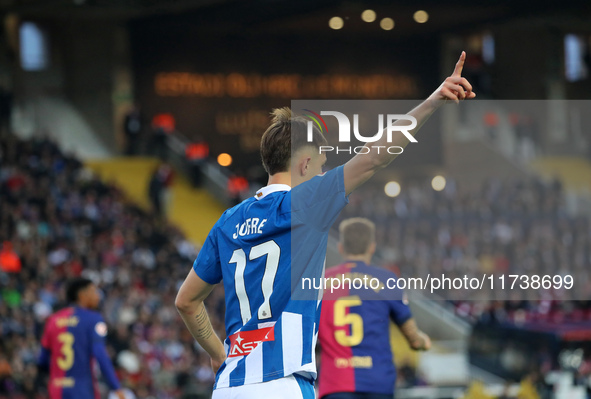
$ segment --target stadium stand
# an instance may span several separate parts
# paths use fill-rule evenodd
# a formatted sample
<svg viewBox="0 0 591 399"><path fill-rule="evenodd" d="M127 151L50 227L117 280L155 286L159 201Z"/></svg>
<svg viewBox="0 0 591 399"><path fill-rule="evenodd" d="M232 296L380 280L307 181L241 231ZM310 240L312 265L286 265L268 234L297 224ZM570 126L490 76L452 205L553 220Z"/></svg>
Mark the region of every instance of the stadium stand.
<svg viewBox="0 0 591 399"><path fill-rule="evenodd" d="M524 180L488 180L476 189L465 187L449 178L444 191L436 192L428 182L406 184L398 197L392 199L382 194L383 186L373 186L371 190L355 192L340 217L365 216L376 222L379 253L384 265L403 276L423 277L430 273L444 273L450 276L473 276L494 273L538 275L573 272L579 284L589 280L582 277L589 266L590 242L588 217L570 214L565 207L565 191L560 181L531 178ZM503 397L548 398L555 386L547 377L553 373L568 372L572 379L564 397L575 397L575 392L586 389L589 376L588 334L591 317L591 308L588 301L571 301L589 297L588 284L581 284L581 290L573 298L564 290L546 290L532 299L520 292L517 296L496 298L493 292L455 292L449 299L457 315L473 326L469 347L471 364L512 381L523 381L518 389L514 385L511 395L503 396L496 386L493 394L476 384L465 393L465 398ZM562 364L561 358L579 350L582 354L575 366Z"/></svg>
<svg viewBox="0 0 591 399"><path fill-rule="evenodd" d="M176 228L153 217L148 213L127 202L119 190L100 181L75 158L63 154L52 142L45 140L23 141L10 137L1 141L0 193L1 237L4 251L15 251L22 268L4 267L0 274L0 397L21 398L44 398L43 376L38 375L34 362L39 348L39 338L45 318L64 303L62 285L68 277L83 275L99 282L104 294L103 313L111 332L108 343L123 384L133 389L139 397L200 397L209 393L213 377L208 358L197 346L178 318L173 305L179 282L184 278L197 250ZM212 322L217 331L223 333L223 291L216 290L208 302L212 312Z"/></svg>
<svg viewBox="0 0 591 399"><path fill-rule="evenodd" d="M0 396L15 398L43 397L43 378L34 366L44 319L64 302L61 286L68 277L83 275L99 282L104 294L103 312L110 328L109 347L123 384L131 388L141 397L208 397L213 377L208 359L181 324L173 305L175 293L197 251L178 229L131 203L118 188L103 183L77 159L63 154L53 142L43 139L24 141L10 137L1 141L0 196L1 225L0 281L2 292L0 303ZM488 181L478 190L467 190L450 180L443 192L436 192L428 185L410 185L394 200L370 191L353 194L341 218L362 215L377 221L379 247L387 248L379 254L390 267L403 273L416 273L426 267L453 272L501 270L532 273L556 262L567 262L582 268L588 267L589 224L586 218L568 216L563 207L563 190L559 182L528 181L510 182ZM545 301L452 301L456 314L472 323L508 323L520 328L522 320L583 322L591 319L591 310L586 302L576 303L549 300ZM416 369L418 361L401 353L396 360L401 369L399 385L404 388L427 384ZM209 301L214 328L223 336L224 292L218 287ZM526 378L561 369L561 364L538 362L541 366ZM589 375L584 367L575 375L582 381ZM537 390L542 393L545 385L537 384ZM115 180L120 187L127 180Z"/></svg>

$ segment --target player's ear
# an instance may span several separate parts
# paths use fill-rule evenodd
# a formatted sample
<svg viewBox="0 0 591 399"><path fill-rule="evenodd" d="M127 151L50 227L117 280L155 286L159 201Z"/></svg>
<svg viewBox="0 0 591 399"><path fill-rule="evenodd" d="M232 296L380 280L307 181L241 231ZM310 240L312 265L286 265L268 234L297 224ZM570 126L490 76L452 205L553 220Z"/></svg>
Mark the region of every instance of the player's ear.
<svg viewBox="0 0 591 399"><path fill-rule="evenodd" d="M345 255L344 248L341 242L338 242L338 251L341 255L344 259L345 257Z"/></svg>
<svg viewBox="0 0 591 399"><path fill-rule="evenodd" d="M368 251L369 249L369 255L370 253L373 257L374 252L375 254L376 248L376 244L377 243L373 242L369 245Z"/></svg>
<svg viewBox="0 0 591 399"><path fill-rule="evenodd" d="M300 161L300 168L299 166L301 176L305 176L308 174L309 170L309 166L311 159L311 157L309 156L303 156Z"/></svg>

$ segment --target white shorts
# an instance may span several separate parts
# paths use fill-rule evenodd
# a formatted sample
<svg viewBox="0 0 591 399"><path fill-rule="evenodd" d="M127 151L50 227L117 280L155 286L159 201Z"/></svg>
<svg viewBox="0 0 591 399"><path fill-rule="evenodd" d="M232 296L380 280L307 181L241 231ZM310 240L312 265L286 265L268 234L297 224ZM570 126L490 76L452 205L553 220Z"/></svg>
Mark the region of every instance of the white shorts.
<svg viewBox="0 0 591 399"><path fill-rule="evenodd" d="M213 392L212 399L315 399L314 383L304 377L291 375L289 376L267 382L215 389Z"/></svg>

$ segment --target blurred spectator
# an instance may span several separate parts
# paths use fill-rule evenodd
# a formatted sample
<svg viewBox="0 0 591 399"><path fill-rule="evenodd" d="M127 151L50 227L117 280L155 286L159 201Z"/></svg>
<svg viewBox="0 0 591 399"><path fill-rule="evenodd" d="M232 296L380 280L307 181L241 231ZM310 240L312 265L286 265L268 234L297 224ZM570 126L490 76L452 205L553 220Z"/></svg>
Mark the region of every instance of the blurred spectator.
<svg viewBox="0 0 591 399"><path fill-rule="evenodd" d="M511 113L509 116L509 120L515 131L515 137L517 142L516 149L516 155L519 160L528 161L535 157L535 156L538 151L537 147L539 138L538 135L534 120L530 115L522 115L515 113Z"/></svg>
<svg viewBox="0 0 591 399"><path fill-rule="evenodd" d="M6 241L2 244L2 248L0 251L0 270L7 273L19 273L21 270L21 260L13 249L11 241Z"/></svg>
<svg viewBox="0 0 591 399"><path fill-rule="evenodd" d="M486 128L488 137L491 142L496 142L498 135L499 117L497 113L492 111L487 111L483 116L483 121Z"/></svg>
<svg viewBox="0 0 591 399"><path fill-rule="evenodd" d="M186 158L189 163L190 177L192 183L194 187L200 187L202 183L202 169L204 165L209 154L209 145L204 141L200 140L186 145L185 154Z"/></svg>
<svg viewBox="0 0 591 399"><path fill-rule="evenodd" d="M0 138L11 131L11 121L12 107L13 97L11 92L4 87L0 86Z"/></svg>
<svg viewBox="0 0 591 399"><path fill-rule="evenodd" d="M142 130L143 124L140 107L135 103L130 110L125 116L124 123L124 130L126 138L126 155L135 155L140 151L138 151L140 143L140 137Z"/></svg>
<svg viewBox="0 0 591 399"><path fill-rule="evenodd" d="M249 184L247 179L243 176L239 174L235 174L228 179L227 186L228 195L231 200L232 205L236 205L240 203L245 197L248 193L249 189Z"/></svg>
<svg viewBox="0 0 591 399"><path fill-rule="evenodd" d="M157 156L162 160L166 161L168 149L167 148L167 141L168 135L174 132L176 127L176 122L172 114L168 113L161 113L155 115L152 120L152 126L151 153Z"/></svg>
<svg viewBox="0 0 591 399"><path fill-rule="evenodd" d="M166 216L171 200L172 195L171 190L174 178L174 172L171 166L165 163L161 163L155 170L150 179L149 183L148 194L154 213L160 217Z"/></svg>
<svg viewBox="0 0 591 399"><path fill-rule="evenodd" d="M207 143L203 141L197 141L199 142L192 143L186 146L185 152L186 158L190 161L200 161L204 160L208 157L209 153L209 147Z"/></svg>

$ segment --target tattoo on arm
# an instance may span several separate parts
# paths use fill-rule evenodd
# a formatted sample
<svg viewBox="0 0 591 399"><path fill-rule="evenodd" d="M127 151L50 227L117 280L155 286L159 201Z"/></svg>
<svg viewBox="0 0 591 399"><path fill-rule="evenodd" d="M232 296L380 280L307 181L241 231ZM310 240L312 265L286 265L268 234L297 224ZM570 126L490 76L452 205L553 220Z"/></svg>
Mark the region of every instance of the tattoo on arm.
<svg viewBox="0 0 591 399"><path fill-rule="evenodd" d="M213 333L213 329L207 313L205 307L206 306L201 306L201 309L195 318L197 322L198 327L195 338L198 339L209 339Z"/></svg>

